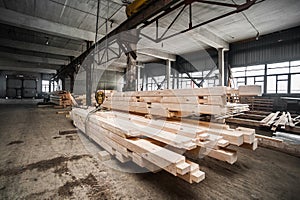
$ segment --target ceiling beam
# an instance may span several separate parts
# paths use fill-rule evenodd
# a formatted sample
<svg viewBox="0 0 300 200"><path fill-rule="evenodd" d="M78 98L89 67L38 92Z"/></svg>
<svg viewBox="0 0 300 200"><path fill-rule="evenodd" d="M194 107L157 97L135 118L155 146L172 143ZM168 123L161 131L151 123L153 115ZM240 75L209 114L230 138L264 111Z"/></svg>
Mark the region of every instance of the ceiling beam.
<svg viewBox="0 0 300 200"><path fill-rule="evenodd" d="M40 64L23 62L19 62L12 60L4 59L0 59L0 70L4 70L19 71L26 71L42 73L56 73L56 69L57 69L61 66L57 65Z"/></svg>
<svg viewBox="0 0 300 200"><path fill-rule="evenodd" d="M150 56L156 58L162 59L165 60L176 61L176 55L171 54L163 52L158 50L148 49L140 49L142 50L137 50L137 53L140 54Z"/></svg>
<svg viewBox="0 0 300 200"><path fill-rule="evenodd" d="M69 61L65 60L50 58L34 56L21 54L8 53L4 52L0 52L0 58L12 59L17 61L21 61L37 63L42 63L56 65L64 65L68 64Z"/></svg>
<svg viewBox="0 0 300 200"><path fill-rule="evenodd" d="M35 63L29 62L22 62L9 59L0 59L0 66L13 67L17 67L22 68L20 67L29 68L42 68L55 70L60 68L62 66L58 65L42 64Z"/></svg>
<svg viewBox="0 0 300 200"><path fill-rule="evenodd" d="M54 22L46 20L41 18L35 17L17 12L8 9L2 8L0 8L0 22L10 25L18 27L36 31L43 32L49 34L77 40L81 40L94 41L95 37L95 33L93 32L84 30Z"/></svg>
<svg viewBox="0 0 300 200"><path fill-rule="evenodd" d="M0 39L0 46L8 47L17 49L24 50L39 52L52 54L59 55L68 56L72 56L76 57L80 55L81 53L81 52L73 50L61 48L59 48L51 46L38 44L25 42L13 40L5 39Z"/></svg>
<svg viewBox="0 0 300 200"><path fill-rule="evenodd" d="M193 29L195 30L187 33L193 37L193 39L194 39L208 45L209 46L218 49L222 48L225 50L229 50L229 46L228 42L227 42L221 38L216 35L212 32L206 29L206 28L201 27L197 29Z"/></svg>
<svg viewBox="0 0 300 200"><path fill-rule="evenodd" d="M31 72L40 73L51 74L55 74L56 72L56 70L47 69L39 68L29 68L17 67L13 67L1 66L0 64L0 70L14 71L21 72Z"/></svg>

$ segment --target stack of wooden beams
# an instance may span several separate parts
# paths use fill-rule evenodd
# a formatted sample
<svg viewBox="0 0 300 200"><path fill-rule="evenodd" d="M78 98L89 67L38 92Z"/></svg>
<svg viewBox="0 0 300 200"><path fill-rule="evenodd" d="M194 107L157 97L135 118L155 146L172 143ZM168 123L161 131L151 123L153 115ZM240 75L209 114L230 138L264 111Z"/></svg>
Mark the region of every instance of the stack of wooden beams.
<svg viewBox="0 0 300 200"><path fill-rule="evenodd" d="M238 95L241 96L260 96L262 95L262 91L261 86L257 85L242 85L244 86L239 86L238 89Z"/></svg>
<svg viewBox="0 0 300 200"><path fill-rule="evenodd" d="M71 94L69 93L71 92L65 91L55 91L50 94L50 102L55 104L61 106L65 107L75 105L73 104L77 104L76 103Z"/></svg>
<svg viewBox="0 0 300 200"><path fill-rule="evenodd" d="M86 95L84 94L82 95L74 95L74 97L76 101L79 105L86 105ZM96 106L96 103L95 96L93 93L91 96L91 100L92 106Z"/></svg>
<svg viewBox="0 0 300 200"><path fill-rule="evenodd" d="M104 111L92 112L93 110L77 108L73 108L71 116L75 125L90 138L102 147L108 152L113 155L121 162L126 162L131 161L142 167L146 168L151 171L155 171L162 169L191 183L195 182L197 183L201 181L205 178L205 173L201 171L199 165L187 159L184 155L199 156L204 155L233 164L237 159L237 152L228 148L231 145L238 146L255 150L257 147L257 140L255 137L255 130L241 127L235 129L231 129L225 125L211 123L192 120L180 120L168 119L167 121L160 119L150 119L142 116L116 111Z"/></svg>
<svg viewBox="0 0 300 200"><path fill-rule="evenodd" d="M79 105L86 105L86 94L81 94L83 95L74 95L74 97L76 101ZM95 94L93 93L91 96L91 100L92 106L97 106L97 103L95 98ZM103 94L109 95L114 92L112 91L114 90L101 90L105 93Z"/></svg>
<svg viewBox="0 0 300 200"><path fill-rule="evenodd" d="M284 130L286 126L290 127L294 127L298 124L300 123L300 119L299 121L300 116L295 117L294 119L292 118L290 113L288 112L282 112L282 113L278 111L279 112L273 113L271 113L266 117L260 121L261 125L264 126L271 127L271 130L274 131L279 127Z"/></svg>
<svg viewBox="0 0 300 200"><path fill-rule="evenodd" d="M216 116L226 116L242 112L248 110L248 104L227 103L227 87L213 87L211 88L181 89L175 90L139 91L141 92L116 92L107 94L106 99L102 106L108 109L124 111L144 114L154 116L161 116L169 118L174 117L183 117L191 115L208 114Z"/></svg>
<svg viewBox="0 0 300 200"><path fill-rule="evenodd" d="M240 98L240 102L249 105L250 110L261 111L267 111L272 112L273 110L274 99L261 97L245 96L241 97Z"/></svg>

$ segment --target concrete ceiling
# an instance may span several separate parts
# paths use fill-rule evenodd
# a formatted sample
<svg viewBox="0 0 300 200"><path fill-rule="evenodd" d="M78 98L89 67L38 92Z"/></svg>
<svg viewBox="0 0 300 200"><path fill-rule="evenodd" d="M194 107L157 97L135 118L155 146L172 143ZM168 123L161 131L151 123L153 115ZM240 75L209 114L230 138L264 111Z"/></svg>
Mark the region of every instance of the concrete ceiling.
<svg viewBox="0 0 300 200"><path fill-rule="evenodd" d="M0 62L0 70L9 68L9 64L14 65L14 70L18 69L21 70L20 61L25 62L24 68L31 66L42 72L40 69L57 69L63 64L70 62L70 57L76 57L81 53L86 50L87 40L94 42L96 22L97 0L0 0L0 61L8 59L12 62ZM219 20L203 26L185 35L178 36L165 41L159 44L153 44L149 48L157 47L167 54L182 54L210 47L218 48L222 47L227 48L229 43L256 37L258 31L260 35L282 30L300 25L300 0L266 0L255 5L248 10ZM105 35L107 26L109 32L116 27L126 19L125 8L122 4L122 0L101 0L99 24L99 39ZM193 23L195 24L212 18L232 10L231 8L197 3L196 2L193 6ZM172 27L173 32L180 30L188 25L188 9L185 9L180 18L176 21ZM160 57L150 52L141 52L139 61L150 62ZM166 28L174 18L178 12L178 10L160 20L159 27ZM221 2L242 4L246 0L217 0ZM154 33L150 27L143 32L149 35ZM144 42L148 40L144 40L139 45L140 49L144 47ZM105 25L105 17L109 18L108 26Z"/></svg>

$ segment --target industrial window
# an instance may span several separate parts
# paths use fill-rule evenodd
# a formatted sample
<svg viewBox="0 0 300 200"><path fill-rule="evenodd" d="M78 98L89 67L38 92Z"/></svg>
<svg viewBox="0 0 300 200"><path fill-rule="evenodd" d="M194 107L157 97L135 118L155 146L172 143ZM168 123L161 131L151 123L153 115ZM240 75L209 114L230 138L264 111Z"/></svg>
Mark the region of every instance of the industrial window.
<svg viewBox="0 0 300 200"><path fill-rule="evenodd" d="M289 62L283 62L281 63L267 64L267 75L282 74L289 73Z"/></svg>
<svg viewBox="0 0 300 200"><path fill-rule="evenodd" d="M267 93L288 93L288 75L276 75L272 76L268 76L267 79Z"/></svg>
<svg viewBox="0 0 300 200"><path fill-rule="evenodd" d="M290 69L290 73L300 73L300 61L292 61L290 67L291 65Z"/></svg>
<svg viewBox="0 0 300 200"><path fill-rule="evenodd" d="M292 75L291 76L291 93L300 93L300 74L294 74Z"/></svg>
<svg viewBox="0 0 300 200"><path fill-rule="evenodd" d="M257 65L244 67L236 67L231 70L233 78L233 86L236 88L241 85L261 85L262 89L263 89L264 93L276 94L289 93L300 93L300 60L295 61L290 61L277 63Z"/></svg>
<svg viewBox="0 0 300 200"><path fill-rule="evenodd" d="M264 75L265 67L265 65L257 65L253 66L248 66L246 69L246 76L253 76Z"/></svg>
<svg viewBox="0 0 300 200"><path fill-rule="evenodd" d="M49 80L42 80L42 92L49 92Z"/></svg>
<svg viewBox="0 0 300 200"><path fill-rule="evenodd" d="M265 67L265 65L254 65L252 66L243 67L233 68L231 71L234 78L234 87L238 88L236 87L243 85L261 85L263 89L264 82L263 79L264 79Z"/></svg>

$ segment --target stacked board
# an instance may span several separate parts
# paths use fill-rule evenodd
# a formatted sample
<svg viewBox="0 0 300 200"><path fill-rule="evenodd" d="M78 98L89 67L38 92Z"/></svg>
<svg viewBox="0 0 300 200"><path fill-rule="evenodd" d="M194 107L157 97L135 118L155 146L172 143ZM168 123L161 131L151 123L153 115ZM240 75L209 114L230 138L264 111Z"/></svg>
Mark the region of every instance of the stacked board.
<svg viewBox="0 0 300 200"><path fill-rule="evenodd" d="M115 110L145 114L153 116L161 116L169 118L172 117L183 117L191 115L207 114L217 116L217 117L230 115L242 112L248 110L248 104L227 103L227 93L228 87L221 87L203 88L189 89L167 90L148 91L130 92L117 92L106 94L106 99L102 106L108 109Z"/></svg>
<svg viewBox="0 0 300 200"><path fill-rule="evenodd" d="M261 125L264 126L271 127L271 130L274 131L279 127L284 130L286 126L288 126L292 128L296 126L299 122L300 124L300 119L299 121L300 116L298 116L294 118L292 118L290 113L288 112L282 112L277 111L276 113L271 113L266 117L260 121Z"/></svg>
<svg viewBox="0 0 300 200"><path fill-rule="evenodd" d="M249 105L250 110L261 111L268 111L272 112L273 110L274 99L262 97L246 96L240 96L240 102Z"/></svg>
<svg viewBox="0 0 300 200"><path fill-rule="evenodd" d="M204 155L233 164L237 159L237 152L228 148L231 145L238 146L255 150L257 147L257 139L255 139L255 130L241 127L235 129L231 129L225 125L211 123L192 120L183 120L181 121L168 119L167 121L160 119L149 119L142 116L116 111L104 111L92 112L92 110L77 108L72 108L71 117L75 125L90 138L102 147L108 152L116 157L120 162L127 162L131 161L142 167L146 168L151 171L155 171L162 169L170 173L191 183L195 182L197 183L201 181L205 178L205 173L201 171L198 164L186 159L185 155L189 156L198 157Z"/></svg>
<svg viewBox="0 0 300 200"><path fill-rule="evenodd" d="M55 91L50 94L50 102L55 104L61 106L65 107L75 105L76 103L73 98L71 94L69 93L71 92L63 91Z"/></svg>

